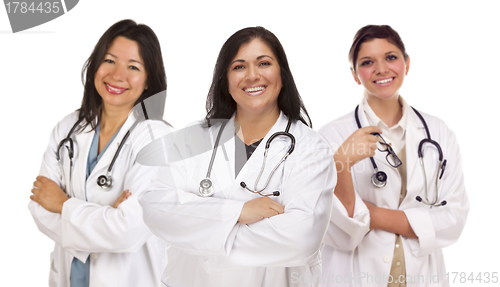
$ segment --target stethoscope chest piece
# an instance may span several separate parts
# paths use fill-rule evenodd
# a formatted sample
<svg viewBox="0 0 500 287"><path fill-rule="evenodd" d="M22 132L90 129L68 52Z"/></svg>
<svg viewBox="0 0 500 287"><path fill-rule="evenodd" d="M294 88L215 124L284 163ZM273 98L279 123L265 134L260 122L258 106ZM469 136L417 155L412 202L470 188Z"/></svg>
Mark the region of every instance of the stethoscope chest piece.
<svg viewBox="0 0 500 287"><path fill-rule="evenodd" d="M385 172L376 170L376 172L372 175L371 180L374 186L379 187L383 187L386 185L387 179L387 175Z"/></svg>
<svg viewBox="0 0 500 287"><path fill-rule="evenodd" d="M113 184L113 180L111 176L102 175L97 178L97 185L103 189L105 190L109 189L112 185Z"/></svg>
<svg viewBox="0 0 500 287"><path fill-rule="evenodd" d="M210 179L207 178L200 181L199 194L204 197L209 197L213 195L214 193L215 192Z"/></svg>

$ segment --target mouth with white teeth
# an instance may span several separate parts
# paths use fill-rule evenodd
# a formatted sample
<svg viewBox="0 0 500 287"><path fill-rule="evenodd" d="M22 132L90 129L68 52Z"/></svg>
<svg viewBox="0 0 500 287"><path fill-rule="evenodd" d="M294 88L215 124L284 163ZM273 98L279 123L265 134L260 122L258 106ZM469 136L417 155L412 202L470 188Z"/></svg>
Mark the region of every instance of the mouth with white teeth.
<svg viewBox="0 0 500 287"><path fill-rule="evenodd" d="M266 86L259 86L255 87L251 87L243 89L246 93L258 93L265 90L268 87Z"/></svg>
<svg viewBox="0 0 500 287"><path fill-rule="evenodd" d="M374 81L374 83L379 84L384 84L392 82L392 81L396 78L393 77L389 78L381 80Z"/></svg>
<svg viewBox="0 0 500 287"><path fill-rule="evenodd" d="M125 88L121 88L114 86L109 85L111 84L105 83L106 87L108 91L109 92L113 94L120 94L124 93L127 89Z"/></svg>

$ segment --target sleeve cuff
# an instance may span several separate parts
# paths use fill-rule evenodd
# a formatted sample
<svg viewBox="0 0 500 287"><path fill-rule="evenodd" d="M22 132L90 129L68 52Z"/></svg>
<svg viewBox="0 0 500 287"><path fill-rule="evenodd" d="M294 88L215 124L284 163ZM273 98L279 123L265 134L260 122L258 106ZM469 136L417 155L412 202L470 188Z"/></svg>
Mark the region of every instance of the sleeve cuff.
<svg viewBox="0 0 500 287"><path fill-rule="evenodd" d="M364 234L369 231L370 221L369 211L360 196L356 194L355 202L354 213L352 218L349 217L347 212L344 206L339 199L335 195L333 198L333 205L331 218L334 223L342 230L352 237L357 237L360 233Z"/></svg>
<svg viewBox="0 0 500 287"><path fill-rule="evenodd" d="M73 197L64 202L61 214L63 220L70 220L71 216L71 215L73 212L75 210L80 206L83 204L87 203L87 202L80 199L76 198Z"/></svg>
<svg viewBox="0 0 500 287"><path fill-rule="evenodd" d="M410 225L415 234L417 235L418 239L408 239L409 244L411 249L414 256L424 256L429 254L433 252L435 248L435 232L432 220L429 213L427 209L421 208L412 208L404 210Z"/></svg>

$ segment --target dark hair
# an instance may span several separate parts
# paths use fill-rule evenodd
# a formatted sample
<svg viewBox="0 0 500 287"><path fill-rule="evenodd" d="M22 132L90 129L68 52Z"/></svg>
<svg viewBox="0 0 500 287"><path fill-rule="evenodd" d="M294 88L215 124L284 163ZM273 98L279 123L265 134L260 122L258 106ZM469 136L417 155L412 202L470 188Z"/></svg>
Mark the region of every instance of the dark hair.
<svg viewBox="0 0 500 287"><path fill-rule="evenodd" d="M148 108L147 113L149 119L162 119L166 96L166 76L159 41L152 29L146 25L142 24L138 24L132 20L123 20L114 24L101 36L89 58L88 58L83 67L81 76L84 87L84 94L79 112L79 117L84 119L80 130L84 129L89 123L94 131L100 121L102 105L102 99L95 87L94 78L102 62L109 47L116 37L121 36L136 42L139 47L139 51L143 61L147 76L146 83L148 89L143 92L134 105L154 95L155 95L155 109ZM138 119L144 118L140 115L137 115L137 111L142 111L142 109L134 109ZM97 116L97 123L95 120Z"/></svg>
<svg viewBox="0 0 500 287"><path fill-rule="evenodd" d="M348 58L351 65L351 69L356 73L356 63L359 51L362 43L369 41L376 38L381 39L385 39L392 44L399 48L403 55L406 62L409 57L406 51L404 44L399 35L394 29L387 25L367 25L357 31L350 49Z"/></svg>
<svg viewBox="0 0 500 287"><path fill-rule="evenodd" d="M289 67L285 52L281 44L277 38L273 33L262 27L250 27L238 31L228 38L222 47L218 56L213 75L212 83L207 97L206 106L207 113L206 117L206 124L210 126L210 119L228 119L236 112L236 103L229 93L227 74L231 62L238 52L241 46L250 42L255 39L260 39L268 46L276 57L280 68L282 86L278 98L278 108L288 117L294 121L299 120L312 128L312 123L298 91Z"/></svg>

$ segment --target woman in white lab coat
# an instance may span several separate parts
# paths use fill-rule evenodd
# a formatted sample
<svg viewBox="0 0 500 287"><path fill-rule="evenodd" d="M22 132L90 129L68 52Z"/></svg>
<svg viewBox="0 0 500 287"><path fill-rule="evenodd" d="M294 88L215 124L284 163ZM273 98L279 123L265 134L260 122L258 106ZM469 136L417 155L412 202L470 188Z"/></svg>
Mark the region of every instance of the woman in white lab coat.
<svg viewBox="0 0 500 287"><path fill-rule="evenodd" d="M113 25L103 34L86 63L82 75L84 79L84 95L81 108L67 116L57 124L51 135L48 148L44 155L39 175L34 183L29 209L40 231L55 241L55 247L50 257L49 286L69 286L73 287L88 286L159 286L161 271L166 264L164 243L151 234L144 223L137 197L157 170L152 167L140 167L136 162L136 156L140 149L156 138L169 132L169 127L161 120L165 101L166 79L159 42L155 34L148 26L129 20L123 20Z"/></svg>
<svg viewBox="0 0 500 287"><path fill-rule="evenodd" d="M173 246L168 249L169 262L162 277L164 286L288 286L316 286L312 281L313 276L319 276L321 271L320 250L330 215L334 187L336 180L333 163L333 151L310 127L307 114L293 80L283 48L274 34L261 27L243 29L232 35L223 46L218 57L207 101L207 115L205 120L186 128L178 135L173 148L169 148L170 164L161 170L146 192L138 199L144 210L144 220L153 233ZM279 135L272 141L260 180L255 184L263 165L266 142L274 133L286 131L288 123L295 142L294 150L283 163L277 165L292 145L289 136ZM200 188L200 182L208 177L212 183L214 194L210 197L210 191ZM250 190L263 189L260 196L242 187L243 181ZM265 183L276 166L278 166L265 189ZM280 196L265 196L278 190ZM208 176L211 157L216 153Z"/></svg>
<svg viewBox="0 0 500 287"><path fill-rule="evenodd" d="M362 28L357 32L349 54L352 74L356 83L364 87L364 95L357 109L340 118L325 125L319 131L334 148L338 179L330 225L324 242L322 283L327 286L448 286L443 257L441 249L454 243L459 237L465 224L469 206L465 190L459 149L454 133L438 118L412 109L400 95L399 90L410 68L410 59L397 32L390 27L370 25ZM438 144L424 141L421 147L424 165L421 166L418 152L421 141L429 138ZM438 145L442 151L443 158L440 163ZM399 158L401 164L397 168Z"/></svg>

